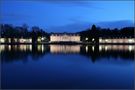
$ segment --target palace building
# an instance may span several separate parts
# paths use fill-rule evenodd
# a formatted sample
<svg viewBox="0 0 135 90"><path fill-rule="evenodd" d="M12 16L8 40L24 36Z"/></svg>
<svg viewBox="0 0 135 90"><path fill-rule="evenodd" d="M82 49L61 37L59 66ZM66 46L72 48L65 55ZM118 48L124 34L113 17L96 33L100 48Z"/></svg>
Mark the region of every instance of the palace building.
<svg viewBox="0 0 135 90"><path fill-rule="evenodd" d="M79 34L71 33L52 33L50 37L50 42L80 42L80 35Z"/></svg>

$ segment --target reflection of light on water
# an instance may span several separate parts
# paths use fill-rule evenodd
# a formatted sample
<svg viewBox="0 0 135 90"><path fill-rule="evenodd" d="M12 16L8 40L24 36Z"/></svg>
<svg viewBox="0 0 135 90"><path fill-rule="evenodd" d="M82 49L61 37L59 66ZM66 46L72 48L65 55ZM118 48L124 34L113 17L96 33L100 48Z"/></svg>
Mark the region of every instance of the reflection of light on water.
<svg viewBox="0 0 135 90"><path fill-rule="evenodd" d="M32 45L29 45L29 48L31 52L32 50Z"/></svg>
<svg viewBox="0 0 135 90"><path fill-rule="evenodd" d="M10 51L14 50L17 51L17 50L22 51L29 51L27 50L32 51L32 45L0 45L0 52L7 50Z"/></svg>
<svg viewBox="0 0 135 90"><path fill-rule="evenodd" d="M86 51L87 53L88 51L88 46L85 47Z"/></svg>
<svg viewBox="0 0 135 90"><path fill-rule="evenodd" d="M32 51L32 45L26 45L26 50L28 50Z"/></svg>
<svg viewBox="0 0 135 90"><path fill-rule="evenodd" d="M44 50L44 45L42 45L42 53Z"/></svg>
<svg viewBox="0 0 135 90"><path fill-rule="evenodd" d="M135 48L135 46L133 45L99 45L99 51L105 50L106 51L111 50L115 50L118 51L116 50L125 51L133 51Z"/></svg>
<svg viewBox="0 0 135 90"><path fill-rule="evenodd" d="M40 51L44 52L44 45L38 45L37 48L38 51Z"/></svg>
<svg viewBox="0 0 135 90"><path fill-rule="evenodd" d="M92 45L92 51L96 50L95 49L94 45L93 47Z"/></svg>
<svg viewBox="0 0 135 90"><path fill-rule="evenodd" d="M79 53L80 51L80 45L50 45L50 52L55 53ZM129 52L135 51L135 46L133 45L99 45L99 47L97 47L98 48L100 52L105 51L131 51ZM14 50L27 51L32 51L32 45L0 45L0 52L2 52L6 50L10 51ZM43 46L45 45L37 45L36 49L38 50L36 51L44 52L46 48L46 47ZM83 48L87 53L90 47L92 50L93 51L95 51L96 46L95 48L95 46L90 46L92 47L85 46L87 47Z"/></svg>
<svg viewBox="0 0 135 90"><path fill-rule="evenodd" d="M102 51L102 46L100 44L99 49L99 51Z"/></svg>
<svg viewBox="0 0 135 90"><path fill-rule="evenodd" d="M22 51L26 51L26 45L20 45L20 50Z"/></svg>
<svg viewBox="0 0 135 90"><path fill-rule="evenodd" d="M4 51L5 49L5 45L0 45L0 52Z"/></svg>
<svg viewBox="0 0 135 90"><path fill-rule="evenodd" d="M107 51L108 50L108 46L105 46L105 51Z"/></svg>
<svg viewBox="0 0 135 90"><path fill-rule="evenodd" d="M132 51L133 49L133 47L131 46L129 46L129 51Z"/></svg>
<svg viewBox="0 0 135 90"><path fill-rule="evenodd" d="M37 48L38 51L41 51L41 45L38 45Z"/></svg>
<svg viewBox="0 0 135 90"><path fill-rule="evenodd" d="M11 51L11 45L8 45L8 50Z"/></svg>
<svg viewBox="0 0 135 90"><path fill-rule="evenodd" d="M32 51L32 45L19 45L19 48L18 49L22 51L27 51L28 50Z"/></svg>
<svg viewBox="0 0 135 90"><path fill-rule="evenodd" d="M50 45L50 52L53 53L79 53L80 51L80 45Z"/></svg>

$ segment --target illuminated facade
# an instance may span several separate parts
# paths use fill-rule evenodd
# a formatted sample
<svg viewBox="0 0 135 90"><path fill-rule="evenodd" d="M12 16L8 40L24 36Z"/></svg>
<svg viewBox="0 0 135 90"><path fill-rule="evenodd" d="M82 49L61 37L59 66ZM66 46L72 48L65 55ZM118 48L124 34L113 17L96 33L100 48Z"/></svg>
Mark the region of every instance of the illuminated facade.
<svg viewBox="0 0 135 90"><path fill-rule="evenodd" d="M132 43L135 43L135 39L133 38L99 38L99 43L130 43L128 44Z"/></svg>
<svg viewBox="0 0 135 90"><path fill-rule="evenodd" d="M5 43L6 39L5 41L5 38L0 38L0 43Z"/></svg>
<svg viewBox="0 0 135 90"><path fill-rule="evenodd" d="M109 51L134 51L135 50L135 46L133 45L99 45L99 51L104 51L102 50Z"/></svg>
<svg viewBox="0 0 135 90"><path fill-rule="evenodd" d="M12 38L13 42L11 42L11 38L0 38L0 43L32 43L32 38Z"/></svg>
<svg viewBox="0 0 135 90"><path fill-rule="evenodd" d="M80 42L80 36L78 34L68 33L54 33L56 34L51 34L50 38L50 42Z"/></svg>
<svg viewBox="0 0 135 90"><path fill-rule="evenodd" d="M32 39L31 38L27 39L23 38L20 38L19 41L19 43L32 43Z"/></svg>

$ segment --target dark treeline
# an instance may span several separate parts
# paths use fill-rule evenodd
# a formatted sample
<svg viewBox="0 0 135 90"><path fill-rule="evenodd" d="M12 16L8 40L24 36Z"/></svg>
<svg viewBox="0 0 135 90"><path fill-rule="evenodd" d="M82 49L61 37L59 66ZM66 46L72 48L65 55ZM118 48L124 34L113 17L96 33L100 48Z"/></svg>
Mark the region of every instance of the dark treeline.
<svg viewBox="0 0 135 90"><path fill-rule="evenodd" d="M15 26L8 24L1 24L0 27L1 27L0 31L2 39L3 38L12 38L10 39L15 38L32 38L32 40L36 40L38 37L42 37L42 36L46 37L47 42L49 39L49 34L42 29L38 28L40 27L34 26L30 29L27 28L29 27L25 24L21 26Z"/></svg>
<svg viewBox="0 0 135 90"><path fill-rule="evenodd" d="M77 32L78 35L79 33L81 37L81 41L85 41L84 42L86 41L93 42L91 41L97 42L99 38L99 37L106 38L133 38L134 36L134 27L127 27L119 29L115 28L116 29L111 29L107 28L109 29L103 28L105 29L98 27L95 26L97 25L92 25L92 27L83 31L79 32ZM36 40L37 40L38 37L42 37L42 36L46 37L46 41L49 41L50 34L46 32L44 31L46 30L40 29L41 28L35 26L30 29L27 28L29 27L25 24L21 26L15 26L8 24L1 24L0 27L1 27L0 31L1 33L1 37L6 38L32 38L33 42ZM94 40L91 39L95 38L94 39ZM87 37L87 40L86 39Z"/></svg>
<svg viewBox="0 0 135 90"><path fill-rule="evenodd" d="M86 41L86 38L88 38L87 42L88 41L92 41L92 38L94 38L98 40L99 37L106 38L133 38L134 36L134 32L135 28L133 27L125 27L120 29L114 28L116 29L112 29L106 28L108 29L104 28L97 27L94 25L92 25L92 27L83 31L79 32L76 32L80 34L81 38L82 41Z"/></svg>

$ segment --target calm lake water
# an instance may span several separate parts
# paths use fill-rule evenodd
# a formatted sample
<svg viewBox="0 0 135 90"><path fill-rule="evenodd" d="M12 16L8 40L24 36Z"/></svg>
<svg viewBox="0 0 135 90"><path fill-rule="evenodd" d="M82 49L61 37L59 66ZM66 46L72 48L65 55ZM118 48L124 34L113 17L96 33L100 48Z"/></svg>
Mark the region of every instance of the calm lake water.
<svg viewBox="0 0 135 90"><path fill-rule="evenodd" d="M45 89L61 89L59 88L66 89L133 89L134 87L134 64L135 66L134 56L135 46L131 45L102 45L96 46L84 45L86 46L80 45L34 45L36 46L28 45L0 45L1 61L1 78L2 88L11 89L35 89L40 89L38 88Z"/></svg>

